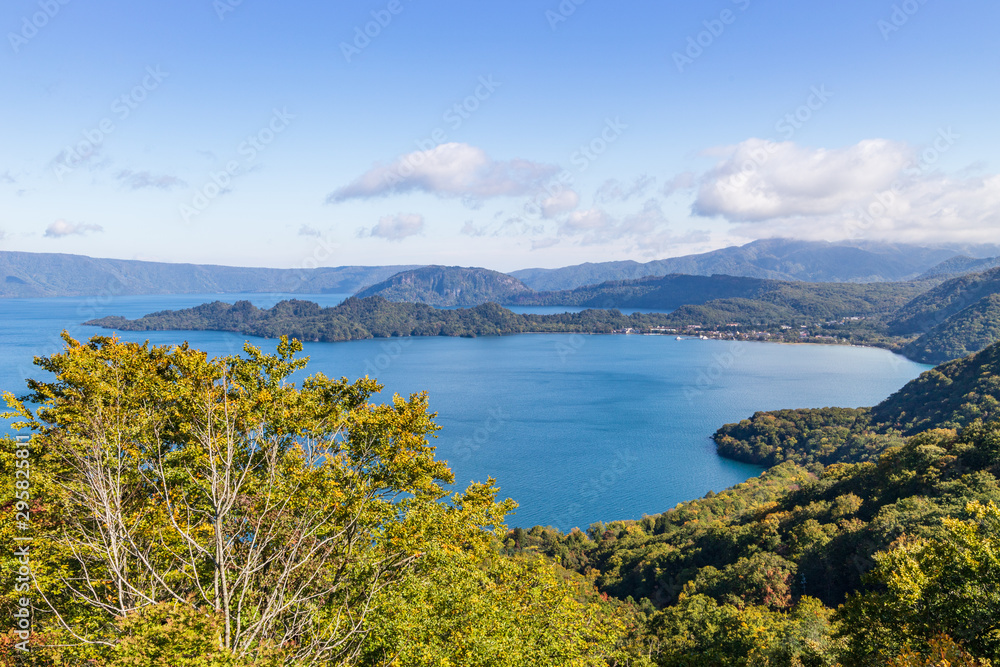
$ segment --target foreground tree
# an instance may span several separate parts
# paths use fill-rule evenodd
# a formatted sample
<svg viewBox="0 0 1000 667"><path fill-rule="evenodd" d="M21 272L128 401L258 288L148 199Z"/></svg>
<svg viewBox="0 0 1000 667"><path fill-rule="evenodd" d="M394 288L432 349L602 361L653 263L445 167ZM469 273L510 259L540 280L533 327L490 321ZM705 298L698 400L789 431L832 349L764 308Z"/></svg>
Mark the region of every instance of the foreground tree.
<svg viewBox="0 0 1000 667"><path fill-rule="evenodd" d="M890 551L875 555L877 565L870 575L871 583L881 586L876 592L852 596L839 613L850 650L844 657L847 665L884 665L892 656L932 655L943 650L972 659L1000 660L1000 509L993 503L971 502L967 507L970 520L944 519L942 536L932 539L906 539Z"/></svg>
<svg viewBox="0 0 1000 667"><path fill-rule="evenodd" d="M365 632L365 620L378 593L400 578L418 556L410 544L393 544L381 538L397 525L426 510L445 495L440 483L453 480L447 466L435 460L426 436L436 430L423 393L377 406L367 401L381 387L367 378L352 383L316 375L297 387L287 379L306 362L293 357L302 345L282 339L277 355L266 355L248 344L245 356L214 359L187 347L149 347L100 336L83 345L65 335L66 351L36 362L56 377L52 382L29 381L36 410L8 395L9 406L33 432L35 483L47 492L37 518L39 549L63 556L38 563L38 594L50 626L63 634L64 643L96 647L115 647L123 620L162 603L210 609L219 621L219 647L242 659L280 645L300 664L346 660L358 654Z"/></svg>
<svg viewBox="0 0 1000 667"><path fill-rule="evenodd" d="M10 543L17 510L30 513L33 599L36 610L31 654L17 654L19 664L178 667L276 667L280 665L640 665L630 655L631 616L616 606L594 602L592 585L564 578L549 560L504 557L498 549L513 502L497 503L493 479L449 496L443 486L454 480L445 463L436 460L428 439L437 429L423 393L378 405L369 401L381 388L373 379L333 380L319 374L294 385L290 377L305 366L300 343L282 339L274 356L247 345L244 355L212 359L188 346L158 347L98 336L83 344L65 335L65 350L35 362L52 375L46 380L29 380L30 396L4 395L17 428L30 431L30 499L19 506L8 488L0 491L5 543ZM6 439L0 461L3 474L12 478L19 465L14 441ZM0 638L0 661L15 659L10 636ZM7 553L1 567L12 579L20 563ZM6 593L0 603L13 609L16 600Z"/></svg>

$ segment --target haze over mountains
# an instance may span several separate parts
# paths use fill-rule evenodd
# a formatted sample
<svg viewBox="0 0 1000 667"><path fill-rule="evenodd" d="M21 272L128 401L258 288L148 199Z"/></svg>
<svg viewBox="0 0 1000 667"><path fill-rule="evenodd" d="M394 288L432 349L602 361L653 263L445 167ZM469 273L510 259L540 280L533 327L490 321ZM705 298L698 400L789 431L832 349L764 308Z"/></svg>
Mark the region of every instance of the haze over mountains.
<svg viewBox="0 0 1000 667"><path fill-rule="evenodd" d="M212 265L180 264L111 259L100 259L77 255L2 251L0 255L0 297L50 297L55 296L232 293L349 293L398 273L416 267L407 265L369 267L353 266L300 269L249 268Z"/></svg>
<svg viewBox="0 0 1000 667"><path fill-rule="evenodd" d="M835 243L802 241L787 239L763 239L742 246L726 248L706 253L640 263L629 261L620 262L588 263L556 269L525 269L509 273L536 290L556 290L596 284L610 280L629 280L653 275L662 276L671 274L706 275L720 274L780 280L815 282L874 282L908 280L935 269L942 263L962 255L967 270L960 261L936 273L959 273L986 268L972 265L982 258L1000 256L1000 246L979 246L959 248L932 248L909 245L850 241Z"/></svg>
<svg viewBox="0 0 1000 667"><path fill-rule="evenodd" d="M533 290L571 289L612 280L625 280L676 273L695 275L724 275L810 282L874 282L907 280L923 275L952 275L988 268L1000 263L998 246L934 248L896 244L811 242L782 239L770 239L702 254L641 263L628 261L584 264L556 269L522 269L508 274ZM165 263L97 258L75 255L0 251L0 297L44 297L51 296L213 293L352 293L386 280L400 272L422 267L413 265L324 267L313 269L277 269Z"/></svg>

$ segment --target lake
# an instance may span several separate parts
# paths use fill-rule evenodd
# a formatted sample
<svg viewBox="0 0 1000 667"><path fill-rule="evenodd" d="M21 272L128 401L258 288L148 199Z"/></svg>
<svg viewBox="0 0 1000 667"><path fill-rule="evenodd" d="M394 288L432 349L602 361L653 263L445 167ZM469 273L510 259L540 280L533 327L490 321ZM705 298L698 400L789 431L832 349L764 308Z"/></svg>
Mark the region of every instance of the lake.
<svg viewBox="0 0 1000 667"><path fill-rule="evenodd" d="M383 398L425 390L443 428L435 442L439 457L449 461L459 486L495 476L503 497L513 497L521 506L509 520L510 526L552 525L564 530L601 521L639 518L741 482L759 472L759 468L718 458L710 436L721 425L745 418L759 410L836 406L857 407L876 404L928 368L883 350L842 346L741 343L656 336L588 336L561 334L531 334L506 337L454 338L439 337L304 344L311 361L307 372L355 378L369 373L386 385ZM109 314L136 317L159 310L191 307L207 301L247 299L264 308L284 298L308 299L326 306L338 304L345 295L214 295L0 299L0 388L23 394L25 377L41 376L31 358L61 350L60 331L67 329L77 340L110 332L79 323ZM124 332L123 339L171 345L185 341L213 355L239 352L247 336L217 332ZM273 352L276 340L250 339L254 345Z"/></svg>

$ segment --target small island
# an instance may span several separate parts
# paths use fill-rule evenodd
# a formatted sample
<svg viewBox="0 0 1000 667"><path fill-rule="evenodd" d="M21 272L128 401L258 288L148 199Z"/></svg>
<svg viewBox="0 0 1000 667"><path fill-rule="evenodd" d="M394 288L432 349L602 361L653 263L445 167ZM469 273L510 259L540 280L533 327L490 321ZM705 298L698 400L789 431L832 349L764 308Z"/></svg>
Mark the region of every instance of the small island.
<svg viewBox="0 0 1000 667"><path fill-rule="evenodd" d="M518 314L491 302L471 308L441 309L421 303L392 302L380 296L362 298L352 297L337 306L324 308L313 302L301 300L285 300L268 309L258 308L248 301L239 301L233 304L218 301L183 310L156 312L134 320L113 316L88 321L83 324L125 331L184 330L226 331L267 338L286 336L306 341L335 342L380 338L418 336L445 336L466 337L506 335L526 333L570 333L593 334L666 332L672 321L668 314L623 314L617 310L588 309L577 313L547 314Z"/></svg>

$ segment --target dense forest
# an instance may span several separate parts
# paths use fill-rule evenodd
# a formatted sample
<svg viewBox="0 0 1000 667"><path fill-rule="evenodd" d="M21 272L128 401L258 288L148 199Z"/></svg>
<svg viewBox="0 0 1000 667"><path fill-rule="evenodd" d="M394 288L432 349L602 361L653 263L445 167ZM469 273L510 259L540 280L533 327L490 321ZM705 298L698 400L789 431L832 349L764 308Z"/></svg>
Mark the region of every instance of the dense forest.
<svg viewBox="0 0 1000 667"><path fill-rule="evenodd" d="M3 664L183 667L262 667L320 665L476 666L887 665L987 665L1000 658L1000 427L996 415L1000 345L928 373L872 410L782 411L729 430L778 464L742 484L636 521L613 521L563 533L551 528L507 529L503 522L515 502L501 499L492 480L448 493L453 476L430 444L436 427L425 393L378 403L378 381L312 376L296 386L286 378L304 365L298 342L283 338L272 355L247 344L243 354L214 359L185 345L157 347L98 336L83 344L65 336L65 351L36 361L45 379L32 381L23 400L6 393L9 415L30 442L4 438L0 464L8 478L26 481L3 488L3 542L10 544L30 526L31 579L0 597L9 619L28 604L33 615L29 640L12 631L0 638ZM24 562L8 549L0 565L11 583ZM784 449L764 450L772 430ZM17 652L20 641L30 642L31 653Z"/></svg>
<svg viewBox="0 0 1000 667"><path fill-rule="evenodd" d="M994 342L1000 340L1000 292L985 296L973 305L950 316L901 350L901 353L910 358L925 363L938 363L962 357L982 349Z"/></svg>
<svg viewBox="0 0 1000 667"><path fill-rule="evenodd" d="M439 309L423 304L392 302L378 296L363 298L349 298L336 307L322 308L313 302L297 300L282 301L269 309L259 309L246 300L233 304L215 302L188 309L153 313L135 320L112 316L90 321L85 324L126 331L175 330L205 330L232 331L254 336L275 338L289 336L308 341L330 342L400 336L457 336L468 337L535 332L610 333L631 328L641 332L671 323L667 315L638 313L626 316L616 310L585 310L581 312L546 315L518 314L490 302L470 309Z"/></svg>

